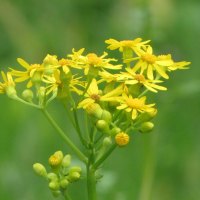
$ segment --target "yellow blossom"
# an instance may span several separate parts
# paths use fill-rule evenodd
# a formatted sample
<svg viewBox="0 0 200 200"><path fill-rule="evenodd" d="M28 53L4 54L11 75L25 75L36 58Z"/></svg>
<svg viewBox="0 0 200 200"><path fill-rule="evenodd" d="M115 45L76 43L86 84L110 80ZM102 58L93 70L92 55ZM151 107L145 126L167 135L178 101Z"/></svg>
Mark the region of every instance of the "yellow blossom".
<svg viewBox="0 0 200 200"><path fill-rule="evenodd" d="M120 101L121 105L116 108L120 110L126 110L124 111L129 112L131 113L131 117L134 121L138 115L138 113L150 112L154 109L152 107L156 104L151 104L145 105L146 97L144 96L140 98L133 98L130 94L128 97L125 93L124 95L123 93L122 98Z"/></svg>
<svg viewBox="0 0 200 200"><path fill-rule="evenodd" d="M99 75L101 78L100 82L106 81L108 83L112 82L116 82L119 75L117 74L110 73L104 70L100 72L99 71Z"/></svg>
<svg viewBox="0 0 200 200"><path fill-rule="evenodd" d="M28 89L29 88L32 87L33 83L33 78L35 79L37 78L38 80L41 79L42 72L44 71L44 67L42 65L38 64L29 64L24 60L20 58L17 59L17 60L20 65L26 70L24 71L20 71L12 69L11 68L11 73L12 75L18 77L15 80L15 82L22 82L27 80L30 79L27 84Z"/></svg>
<svg viewBox="0 0 200 200"><path fill-rule="evenodd" d="M150 40L146 41L143 41L143 43L141 38L137 38L133 40L126 40L118 41L114 39L109 39L105 41L106 44L110 44L109 45L107 48L111 50L119 49L120 53L121 52L125 49L123 48L129 48L133 50L134 51L144 46L148 43L150 42Z"/></svg>
<svg viewBox="0 0 200 200"><path fill-rule="evenodd" d="M121 147L126 146L129 142L130 138L128 134L124 132L119 132L121 133L117 133L115 137L115 140L117 144Z"/></svg>
<svg viewBox="0 0 200 200"><path fill-rule="evenodd" d="M131 59L133 60L138 60L138 61L133 68L134 73L135 72L139 70L140 70L140 74L146 73L148 78L152 80L154 79L154 72L156 72L162 77L166 79L170 78L169 77L166 72L166 71L168 67L173 65L174 63L172 59L170 54L168 55L155 56L153 53L153 50L151 46L148 46L145 51L140 49L141 50L136 51L136 55L137 53L138 57Z"/></svg>
<svg viewBox="0 0 200 200"><path fill-rule="evenodd" d="M89 70L102 69L111 69L116 70L121 69L121 66L123 65L114 65L109 62L116 61L118 60L110 58L104 58L108 55L105 51L102 56L98 56L94 53L90 53L85 56L82 55L84 48L82 51L82 49L77 52L73 52L74 54L68 56L72 58L72 62L73 60L72 66L77 68L81 68L84 69L84 73L86 76L89 72Z"/></svg>
<svg viewBox="0 0 200 200"><path fill-rule="evenodd" d="M99 90L98 85L96 79L93 79L85 94L85 96L86 98L78 104L78 108L86 108L90 105L97 102L97 103L101 101L106 102L114 102L118 99L120 94L122 93L122 89L121 86L119 86L113 90L103 95L101 90Z"/></svg>
<svg viewBox="0 0 200 200"><path fill-rule="evenodd" d="M64 89L66 89L70 91L74 92L80 95L82 94L82 91L76 87L78 86L83 87L83 83L79 81L79 78L75 78L75 76L73 76L70 78L68 84L66 81L64 82L61 80L60 75L60 70L55 70L53 75L51 76L44 75L42 81L48 84L47 89L47 95L51 93L52 92L57 92L58 88L59 89L62 91ZM67 88L65 87L63 87L67 85ZM69 91L64 91L67 92Z"/></svg>
<svg viewBox="0 0 200 200"><path fill-rule="evenodd" d="M147 88L149 90L153 92L157 92L157 90L167 90L167 88L156 84L159 83L164 82L160 80L154 80L146 79L144 75L140 74L136 74L132 69L128 68L127 67L127 72L122 72L120 76L119 74L118 80L121 81L123 81L125 84L130 85L140 84Z"/></svg>
<svg viewBox="0 0 200 200"><path fill-rule="evenodd" d="M15 88L15 82L13 80L12 76L9 72L6 74L2 71L1 72L2 77L3 81L4 82L0 82L0 93L6 93L8 88Z"/></svg>

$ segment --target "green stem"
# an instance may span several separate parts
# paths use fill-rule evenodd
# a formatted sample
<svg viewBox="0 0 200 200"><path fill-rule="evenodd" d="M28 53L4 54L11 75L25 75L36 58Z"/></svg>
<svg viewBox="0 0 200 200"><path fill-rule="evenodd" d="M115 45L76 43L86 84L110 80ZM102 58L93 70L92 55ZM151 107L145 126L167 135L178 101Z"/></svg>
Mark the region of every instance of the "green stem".
<svg viewBox="0 0 200 200"><path fill-rule="evenodd" d="M76 129L76 131L80 139L80 140L85 147L87 147L87 144L82 135L79 123L77 114L76 109L75 107L73 110L73 111L75 123L76 127L75 125Z"/></svg>
<svg viewBox="0 0 200 200"><path fill-rule="evenodd" d="M89 165L88 163L87 170L87 184L88 196L88 200L95 200L97 199L96 188L96 183L95 170L90 163Z"/></svg>
<svg viewBox="0 0 200 200"><path fill-rule="evenodd" d="M51 124L57 131L57 132L63 139L66 143L83 162L87 163L88 159L86 157L74 144L68 137L64 132L58 125L55 121L47 111L48 110L42 109L41 109L43 113L48 120Z"/></svg>
<svg viewBox="0 0 200 200"><path fill-rule="evenodd" d="M109 150L104 153L106 154L101 155L103 156L99 158L96 162L95 164L94 162L93 168L96 169L102 164L105 160L114 150L117 146L118 145L114 144L108 149Z"/></svg>
<svg viewBox="0 0 200 200"><path fill-rule="evenodd" d="M66 190L65 192L63 192L64 199L67 200L72 200L68 193L67 192Z"/></svg>

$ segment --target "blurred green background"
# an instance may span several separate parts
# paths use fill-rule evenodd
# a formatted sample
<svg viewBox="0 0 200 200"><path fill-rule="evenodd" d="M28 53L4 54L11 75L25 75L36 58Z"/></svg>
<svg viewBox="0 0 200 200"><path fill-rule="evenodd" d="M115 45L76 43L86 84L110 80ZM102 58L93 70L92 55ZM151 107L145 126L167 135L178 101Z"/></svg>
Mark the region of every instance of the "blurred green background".
<svg viewBox="0 0 200 200"><path fill-rule="evenodd" d="M168 92L161 92L157 95L152 97L152 101L156 102L159 109L158 115L155 121L155 129L153 133L148 135L135 134L132 138L131 144L126 148L116 150L106 163L102 171L105 175L98 187L99 199L116 200L200 200L200 194L200 71L199 67L200 37L200 0L194 0L87 0L0 0L0 68L5 69L16 65L16 58L21 57L30 62L41 62L47 53L56 54L61 57L71 52L71 48L79 48L86 47L89 52L93 51L100 53L104 51L106 47L104 40L110 38L115 38L119 40L141 37L145 39L151 39L156 52L163 53L172 53L177 61L186 60L192 62L191 69L173 73L167 82ZM1 94L0 99L0 200L36 200L53 199L47 187L46 182L35 175L32 170L32 164L37 161L47 163L47 157L56 150L62 149L66 153L71 152L54 132L42 114L34 109L10 100L5 96ZM85 199L85 182L83 180L70 187L70 193L75 195L74 200ZM63 109L55 103L50 109L64 129L71 129L70 125L65 121Z"/></svg>

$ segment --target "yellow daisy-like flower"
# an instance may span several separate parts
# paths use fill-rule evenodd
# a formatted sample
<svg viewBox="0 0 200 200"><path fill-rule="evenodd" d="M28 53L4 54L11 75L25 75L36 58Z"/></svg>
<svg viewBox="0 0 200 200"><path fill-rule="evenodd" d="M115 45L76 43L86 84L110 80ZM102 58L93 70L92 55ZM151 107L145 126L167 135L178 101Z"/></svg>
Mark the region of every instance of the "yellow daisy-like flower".
<svg viewBox="0 0 200 200"><path fill-rule="evenodd" d="M139 49L141 50L136 51L136 55L137 53L138 57L131 59L133 60L138 60L138 61L133 68L134 73L135 72L139 70L140 70L140 74L144 74L142 73L146 72L148 78L152 80L154 79L154 71L155 71L162 77L166 79L170 78L169 77L166 72L166 71L168 67L173 65L174 63L172 59L171 60L171 55L166 55L156 56L153 54L153 50L151 46L146 47L146 51Z"/></svg>
<svg viewBox="0 0 200 200"><path fill-rule="evenodd" d="M72 66L80 69L80 68L84 69L84 73L86 76L89 72L89 70L102 69L111 69L116 70L121 69L121 66L123 65L114 65L109 62L116 61L118 60L110 58L106 59L105 57L108 55L105 51L102 56L98 56L94 53L90 53L85 56L82 55L84 49L82 49L77 52L72 52L75 54L69 55L70 56L73 62Z"/></svg>
<svg viewBox="0 0 200 200"><path fill-rule="evenodd" d="M139 112L140 113L147 112L150 112L155 109L153 108L152 107L156 104L149 104L147 105L145 104L146 98L145 96L140 98L133 98L130 94L128 97L125 93L124 95L123 93L122 98L120 102L122 104L116 108L120 110L125 110L127 112L131 112L131 117L134 121L137 117Z"/></svg>
<svg viewBox="0 0 200 200"><path fill-rule="evenodd" d="M1 72L2 78L4 82L0 82L0 93L4 94L5 93L6 93L8 88L10 87L14 88L15 86L15 82L13 80L12 75L8 72L6 75L2 70Z"/></svg>
<svg viewBox="0 0 200 200"><path fill-rule="evenodd" d="M114 102L118 100L119 99L119 95L121 95L122 91L122 87L120 86L111 91L106 94L102 94L102 92L103 91L99 90L98 85L96 79L93 79L89 86L85 95L86 98L78 104L78 108L82 108L84 109L90 105L97 102L101 101L108 102Z"/></svg>
<svg viewBox="0 0 200 200"><path fill-rule="evenodd" d="M27 84L28 89L29 88L32 87L33 83L33 77L36 81L36 79L40 80L42 75L43 70L44 72L44 67L42 65L38 64L29 64L24 60L20 58L17 59L17 60L20 65L26 70L24 71L20 71L12 69L11 68L11 73L12 75L18 77L15 80L15 82L22 82L27 80L30 79Z"/></svg>
<svg viewBox="0 0 200 200"><path fill-rule="evenodd" d="M111 50L119 49L120 52L123 52L125 48L128 48L133 50L133 51L137 50L137 49L145 46L146 44L150 42L150 40L146 41L143 41L143 43L141 38L137 38L133 40L126 40L118 41L114 39L109 39L105 41L106 44L110 44L109 45L107 48Z"/></svg>
<svg viewBox="0 0 200 200"><path fill-rule="evenodd" d="M127 72L122 72L120 76L119 74L118 80L121 81L123 81L125 84L130 85L140 84L147 88L149 90L153 92L157 93L157 90L167 90L167 88L156 84L159 83L164 82L160 80L152 80L146 79L144 75L140 74L136 74L132 69L128 68L127 67Z"/></svg>
<svg viewBox="0 0 200 200"><path fill-rule="evenodd" d="M47 95L51 93L52 92L57 92L58 89L63 90L69 88L69 90L76 93L80 95L82 94L82 91L76 87L78 86L83 87L83 83L79 81L79 78L75 78L75 76L72 76L69 81L69 83L65 82L62 82L61 78L60 77L60 72L59 70L55 70L53 75L51 76L44 75L42 79L43 81L44 82L48 84L47 89ZM66 85L67 87L67 88L65 87ZM67 91L66 91L64 92L69 92Z"/></svg>

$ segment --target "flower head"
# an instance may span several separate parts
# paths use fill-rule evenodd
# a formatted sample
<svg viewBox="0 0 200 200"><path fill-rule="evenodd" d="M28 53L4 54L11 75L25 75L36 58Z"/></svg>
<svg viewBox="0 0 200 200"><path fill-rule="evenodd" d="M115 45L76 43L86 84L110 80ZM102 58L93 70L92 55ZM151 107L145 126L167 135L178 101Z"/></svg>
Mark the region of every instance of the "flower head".
<svg viewBox="0 0 200 200"><path fill-rule="evenodd" d="M81 107L85 109L86 108L90 105L94 103L97 103L102 101L105 102L113 102L117 101L118 98L119 100L119 96L122 92L122 88L120 86L109 92L105 94L103 94L101 90L100 91L96 80L97 79L93 79L88 88L85 94L85 96L86 98L78 104L78 107L81 108Z"/></svg>
<svg viewBox="0 0 200 200"><path fill-rule="evenodd" d="M107 48L111 50L119 49L120 52L123 52L125 48L128 48L133 50L134 51L144 46L148 43L149 43L150 40L146 41L143 41L143 43L141 38L137 38L133 40L126 40L118 41L114 39L109 39L105 41L106 44L110 44L109 45Z"/></svg>
<svg viewBox="0 0 200 200"><path fill-rule="evenodd" d="M120 110L125 110L126 112L130 112L132 120L135 120L137 117L139 112L140 113L146 112L150 112L154 109L152 107L156 104L145 104L146 98L145 96L140 98L134 98L130 95L128 96L125 94L124 93L120 102L122 104L116 108Z"/></svg>
<svg viewBox="0 0 200 200"><path fill-rule="evenodd" d="M155 73L155 72L159 74L162 77L166 79L170 78L169 77L166 72L168 67L174 64L173 60L171 59L171 55L167 55L157 56L153 54L153 50L151 46L147 46L146 50L139 49L141 50L136 51L136 55L137 53L138 57L132 59L134 60L138 60L138 61L133 68L134 73L135 72L139 70L140 70L140 74L142 74L145 72L148 78L152 80L154 79Z"/></svg>
<svg viewBox="0 0 200 200"><path fill-rule="evenodd" d="M141 74L136 74L132 69L128 68L127 67L127 72L122 72L120 76L119 74L118 80L121 81L125 81L123 82L127 85L131 85L140 84L147 88L149 90L153 92L157 92L157 90L166 90L168 89L162 86L156 84L159 83L164 82L160 80L153 80L145 78L145 76Z"/></svg>
<svg viewBox="0 0 200 200"><path fill-rule="evenodd" d="M105 68L105 69L109 69L116 70L121 69L121 66L123 65L114 65L109 62L116 61L118 60L110 58L104 58L108 55L105 51L102 56L98 56L94 53L90 53L85 56L82 55L82 54L84 50L85 49L81 50L77 51L79 52L74 52L73 50L73 54L68 56L71 57L71 58L73 62L72 66L76 68L80 68L84 70L84 74L87 75L90 71L101 70Z"/></svg>
<svg viewBox="0 0 200 200"><path fill-rule="evenodd" d="M2 76L3 82L0 82L0 93L4 93L2 94L6 93L9 97L13 97L16 96L15 83L13 80L12 76L9 72L6 74L2 71L1 70L1 74Z"/></svg>

